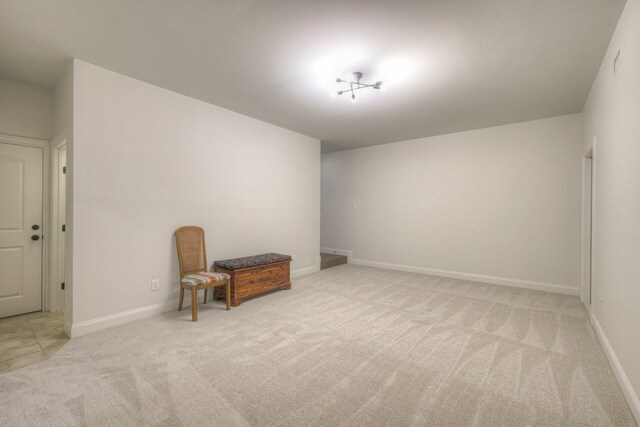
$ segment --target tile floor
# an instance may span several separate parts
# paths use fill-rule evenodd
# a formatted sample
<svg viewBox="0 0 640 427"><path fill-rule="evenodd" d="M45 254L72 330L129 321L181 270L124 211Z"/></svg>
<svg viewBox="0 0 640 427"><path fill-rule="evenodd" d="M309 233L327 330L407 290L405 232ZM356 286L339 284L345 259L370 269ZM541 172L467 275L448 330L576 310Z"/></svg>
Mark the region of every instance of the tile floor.
<svg viewBox="0 0 640 427"><path fill-rule="evenodd" d="M47 359L70 340L64 332L64 321L62 313L40 312L35 312L27 314L0 319L0 374L30 365Z"/></svg>

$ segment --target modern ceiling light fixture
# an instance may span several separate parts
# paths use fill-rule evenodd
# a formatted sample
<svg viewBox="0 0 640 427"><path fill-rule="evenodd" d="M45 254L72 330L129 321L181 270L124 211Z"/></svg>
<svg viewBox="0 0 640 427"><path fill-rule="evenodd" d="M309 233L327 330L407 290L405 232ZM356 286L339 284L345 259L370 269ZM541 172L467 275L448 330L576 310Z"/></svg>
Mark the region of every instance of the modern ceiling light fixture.
<svg viewBox="0 0 640 427"><path fill-rule="evenodd" d="M380 81L370 84L361 83L361 79L363 75L361 72L354 72L353 74L355 81L350 81L339 78L335 78L337 83L345 83L349 85L349 89L341 90L337 91L337 95L341 95L345 93L351 93L351 99L354 103L356 100L355 91L361 89L368 88L372 88L377 90L381 89L382 81Z"/></svg>

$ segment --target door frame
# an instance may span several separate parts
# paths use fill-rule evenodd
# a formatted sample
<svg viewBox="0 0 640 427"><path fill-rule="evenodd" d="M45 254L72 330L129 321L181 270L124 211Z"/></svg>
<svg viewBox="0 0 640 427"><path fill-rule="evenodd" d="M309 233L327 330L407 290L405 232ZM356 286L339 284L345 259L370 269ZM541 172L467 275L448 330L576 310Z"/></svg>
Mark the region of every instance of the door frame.
<svg viewBox="0 0 640 427"><path fill-rule="evenodd" d="M581 267L582 281L580 296L583 303L590 312L594 300L595 286L595 223L596 214L595 210L596 202L596 148L597 140L594 135L591 145L584 151L582 162L583 169L582 190L582 246Z"/></svg>
<svg viewBox="0 0 640 427"><path fill-rule="evenodd" d="M58 244L58 230L53 230L53 228L58 222L58 184L59 180L58 171L59 150L64 146L68 146L68 132L64 131L53 139L50 144L51 148L50 166L51 174L51 201L50 205L51 207L50 222L52 229L49 241L49 249L50 253L49 262L49 286L50 290L49 311L59 311L64 312L61 302L61 293L60 284L58 280L59 275Z"/></svg>
<svg viewBox="0 0 640 427"><path fill-rule="evenodd" d="M49 186L50 180L50 166L49 162L50 150L50 145L49 141L5 134L0 134L0 143L38 148L42 149L43 153L42 175L43 179L42 186L42 237L44 241L42 247L42 265L41 288L42 303L41 307L42 311L49 311L50 293L49 286L45 285L49 283L49 246L47 242L50 238L49 228L50 216L50 190Z"/></svg>

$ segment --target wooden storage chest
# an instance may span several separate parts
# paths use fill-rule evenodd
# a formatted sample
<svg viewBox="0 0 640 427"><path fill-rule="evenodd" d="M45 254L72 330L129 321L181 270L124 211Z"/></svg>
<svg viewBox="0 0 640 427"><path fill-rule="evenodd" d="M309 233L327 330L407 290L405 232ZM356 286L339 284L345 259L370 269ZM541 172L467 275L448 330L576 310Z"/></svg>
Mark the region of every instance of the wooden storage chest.
<svg viewBox="0 0 640 427"><path fill-rule="evenodd" d="M240 305L245 299L266 293L278 289L291 289L290 270L291 256L271 253L249 257L218 261L214 262L214 271L230 274L231 278L231 305L235 307ZM225 292L220 288L215 288L213 296L217 299L225 299Z"/></svg>

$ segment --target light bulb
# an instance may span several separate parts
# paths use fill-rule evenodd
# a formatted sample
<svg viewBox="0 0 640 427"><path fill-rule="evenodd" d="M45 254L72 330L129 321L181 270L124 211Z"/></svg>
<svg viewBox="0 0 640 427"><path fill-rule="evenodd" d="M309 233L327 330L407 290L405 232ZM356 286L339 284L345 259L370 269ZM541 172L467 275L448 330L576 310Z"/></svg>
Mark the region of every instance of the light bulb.
<svg viewBox="0 0 640 427"><path fill-rule="evenodd" d="M352 102L356 102L356 99L355 94L352 94L351 98Z"/></svg>

